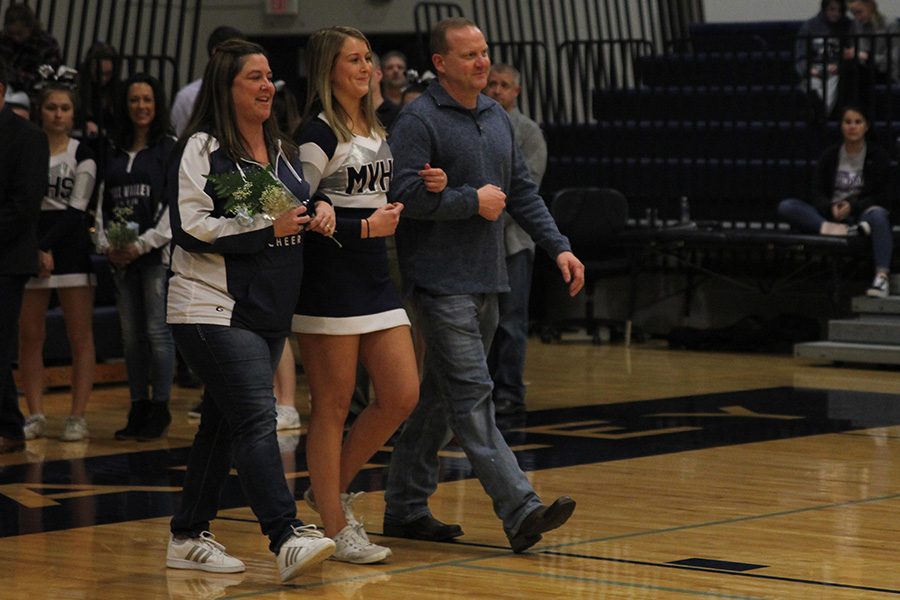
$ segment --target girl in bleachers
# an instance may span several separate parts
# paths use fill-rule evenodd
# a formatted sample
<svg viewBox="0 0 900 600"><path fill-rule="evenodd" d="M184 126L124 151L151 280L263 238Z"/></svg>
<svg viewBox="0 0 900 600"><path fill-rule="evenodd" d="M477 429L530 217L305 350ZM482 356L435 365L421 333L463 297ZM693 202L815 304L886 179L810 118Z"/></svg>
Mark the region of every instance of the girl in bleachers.
<svg viewBox="0 0 900 600"><path fill-rule="evenodd" d="M114 47L102 41L96 41L88 50L79 68L79 81L80 105L84 136L90 138L100 135L110 135L114 127L115 115L114 111L119 83L120 58Z"/></svg>
<svg viewBox="0 0 900 600"><path fill-rule="evenodd" d="M55 75L47 70L48 83L39 91L37 114L50 145L49 188L42 203L39 227L39 274L27 283L20 315L19 359L20 373L30 414L24 426L26 440L43 436L46 421L43 412L43 349L45 337L45 320L51 294L55 289L62 309L72 357L72 399L71 414L66 420L61 437L62 441L80 441L89 435L84 415L94 381L95 353L92 323L95 277L92 271L86 210L94 189L96 170L94 155L87 146L69 136L74 124L76 101L72 69Z"/></svg>
<svg viewBox="0 0 900 600"><path fill-rule="evenodd" d="M892 253L892 228L888 212L889 172L890 159L887 151L866 141L869 122L861 108L851 106L841 109L842 143L830 147L818 158L813 183L813 198L809 203L798 199L785 199L778 206L778 216L802 232L829 235L868 234L871 238L876 273L867 295L875 297L887 297L889 293L888 278Z"/></svg>
<svg viewBox="0 0 900 600"><path fill-rule="evenodd" d="M841 62L843 58L842 41L850 28L850 21L846 15L847 9L846 0L822 0L820 10L815 16L804 22L798 33L795 50L797 71L803 82L803 88L815 93L824 104L824 113L826 117L832 113L837 101Z"/></svg>
<svg viewBox="0 0 900 600"><path fill-rule="evenodd" d="M876 80L881 83L888 83L891 79L896 80L898 71L898 59L900 59L900 38L888 37L883 34L896 34L898 29L896 20L887 18L880 12L876 0L850 0L849 9L854 18L850 32L858 37L854 41L854 46L847 50L848 57L857 57L861 64L872 70Z"/></svg>

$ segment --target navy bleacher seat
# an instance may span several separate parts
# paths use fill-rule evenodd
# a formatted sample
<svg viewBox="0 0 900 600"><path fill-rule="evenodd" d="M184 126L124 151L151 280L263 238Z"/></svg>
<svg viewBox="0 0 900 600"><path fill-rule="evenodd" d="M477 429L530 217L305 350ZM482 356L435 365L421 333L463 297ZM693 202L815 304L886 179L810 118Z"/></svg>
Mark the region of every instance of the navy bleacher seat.
<svg viewBox="0 0 900 600"><path fill-rule="evenodd" d="M765 49L779 51L791 51L796 34L803 21L760 21L753 22L696 23L689 26L690 37L694 51L715 52L727 52L741 50L755 50L759 49L757 40L762 41Z"/></svg>

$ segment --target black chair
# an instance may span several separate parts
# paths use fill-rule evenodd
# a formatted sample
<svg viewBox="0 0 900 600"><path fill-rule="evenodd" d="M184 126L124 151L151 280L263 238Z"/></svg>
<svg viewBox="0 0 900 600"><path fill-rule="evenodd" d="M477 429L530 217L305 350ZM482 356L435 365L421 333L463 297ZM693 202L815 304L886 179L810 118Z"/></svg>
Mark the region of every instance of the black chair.
<svg viewBox="0 0 900 600"><path fill-rule="evenodd" d="M612 188L574 187L560 190L552 197L551 212L559 229L570 241L574 254L585 264L585 315L583 319L553 323L543 329L541 336L545 342L561 338L561 330L572 326L584 327L595 345L601 342L599 333L601 325L625 325L626 342L629 336L630 322L597 319L594 314L596 285L602 278L628 274L630 270L630 262L626 252L615 245L615 234L626 227L628 215L628 201L622 193Z"/></svg>

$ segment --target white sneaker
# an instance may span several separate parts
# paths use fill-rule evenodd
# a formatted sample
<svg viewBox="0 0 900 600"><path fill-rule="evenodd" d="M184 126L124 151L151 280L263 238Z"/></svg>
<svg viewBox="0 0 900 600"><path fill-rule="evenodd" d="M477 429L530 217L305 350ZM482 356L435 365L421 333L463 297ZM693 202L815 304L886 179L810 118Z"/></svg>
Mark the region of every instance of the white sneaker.
<svg viewBox="0 0 900 600"><path fill-rule="evenodd" d="M364 492L357 492L353 493L340 493L340 501L347 525L362 526L362 521L356 518L352 508L353 502L364 494ZM303 497L305 502L311 509L317 513L319 512L313 494L312 487L309 487L304 493ZM363 527L360 527L360 533L367 543L369 539Z"/></svg>
<svg viewBox="0 0 900 600"><path fill-rule="evenodd" d="M64 429L60 437L60 440L69 442L82 440L89 437L89 432L87 427L86 420L82 417L70 416L65 419Z"/></svg>
<svg viewBox="0 0 900 600"><path fill-rule="evenodd" d="M889 287L889 280L887 276L879 272L875 277L871 285L866 292L867 296L879 298L887 298L890 292Z"/></svg>
<svg viewBox="0 0 900 600"><path fill-rule="evenodd" d="M26 440L32 440L43 436L46 424L46 419L44 415L40 413L36 413L27 417L23 426L24 436Z"/></svg>
<svg viewBox="0 0 900 600"><path fill-rule="evenodd" d="M278 431L296 429L301 428L301 421L297 409L293 406L276 404L276 430Z"/></svg>
<svg viewBox="0 0 900 600"><path fill-rule="evenodd" d="M168 545L166 567L181 569L193 569L210 572L221 573L236 573L245 571L245 564L238 559L227 554L223 545L215 541L215 536L207 531L203 531L198 538L192 538L181 541L171 537Z"/></svg>
<svg viewBox="0 0 900 600"><path fill-rule="evenodd" d="M356 525L348 525L337 534L334 539L336 549L330 559L357 564L368 564L382 561L391 556L392 552L389 548L377 545L369 541L360 523Z"/></svg>
<svg viewBox="0 0 900 600"><path fill-rule="evenodd" d="M315 525L304 525L297 527L292 527L294 533L281 547L277 555L277 562L282 582L285 582L297 576L304 570L325 560L335 552L335 542L316 529Z"/></svg>

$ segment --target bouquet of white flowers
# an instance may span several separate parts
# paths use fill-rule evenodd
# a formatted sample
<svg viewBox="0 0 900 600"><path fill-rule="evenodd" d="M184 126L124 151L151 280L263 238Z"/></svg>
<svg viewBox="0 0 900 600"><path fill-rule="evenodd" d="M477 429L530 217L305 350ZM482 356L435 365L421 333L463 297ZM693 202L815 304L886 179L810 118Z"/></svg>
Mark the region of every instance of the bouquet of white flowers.
<svg viewBox="0 0 900 600"><path fill-rule="evenodd" d="M138 239L139 231L139 224L129 219L133 216L133 207L119 207L113 208L113 219L108 225L106 231L106 236L112 249L120 250L126 248L132 244Z"/></svg>
<svg viewBox="0 0 900 600"><path fill-rule="evenodd" d="M249 226L256 215L262 215L269 220L274 220L288 210L304 204L291 193L276 176L273 169L270 167L247 169L217 174L208 174L204 176L214 184L215 192L220 196L228 199L225 208L226 212L233 214L242 225ZM308 214L312 214L308 206Z"/></svg>
<svg viewBox="0 0 900 600"><path fill-rule="evenodd" d="M250 226L255 216L261 215L272 222L286 211L301 205L307 207L307 215L313 217L314 213L309 201L301 201L283 185L271 165L264 168L241 169L225 173L204 175L213 184L216 194L228 200L225 206L225 212L233 215L241 225ZM336 243L340 246L339 242L329 235Z"/></svg>

